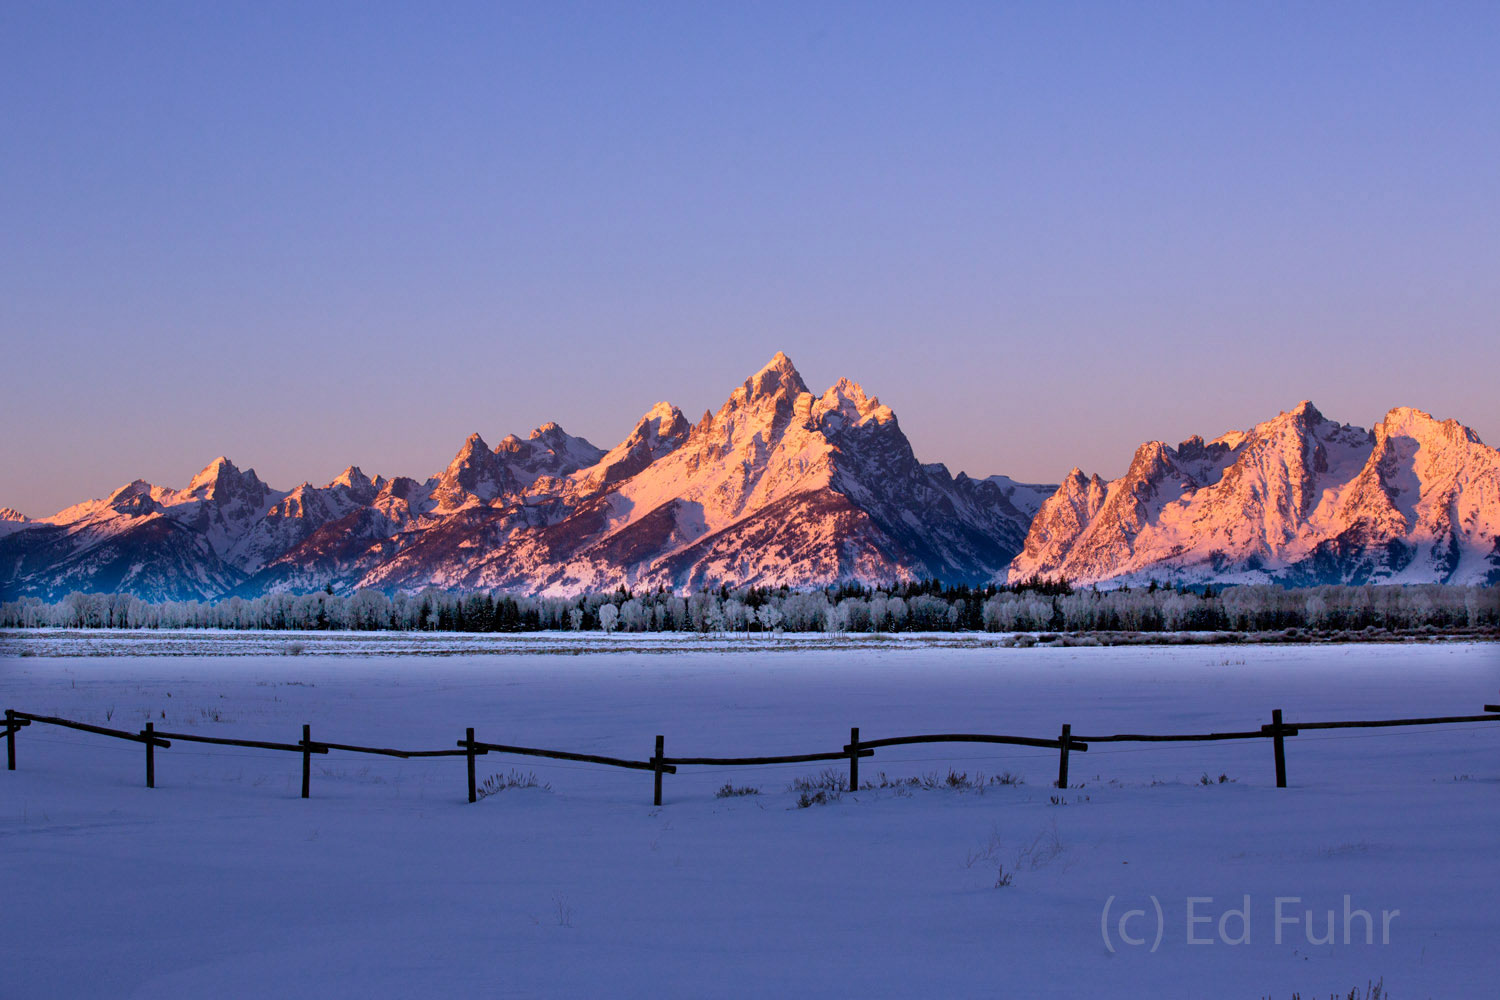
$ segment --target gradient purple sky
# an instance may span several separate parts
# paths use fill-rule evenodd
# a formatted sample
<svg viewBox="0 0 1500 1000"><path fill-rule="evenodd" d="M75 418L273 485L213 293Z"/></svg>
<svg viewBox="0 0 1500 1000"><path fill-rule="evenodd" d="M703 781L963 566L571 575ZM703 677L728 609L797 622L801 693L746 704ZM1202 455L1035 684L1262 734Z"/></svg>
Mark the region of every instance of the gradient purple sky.
<svg viewBox="0 0 1500 1000"><path fill-rule="evenodd" d="M551 419L609 448L660 398L696 416L783 349L816 391L847 375L894 407L920 458L975 473L1054 482L1072 466L1118 476L1138 442L1246 427L1310 397L1328 416L1369 427L1394 404L1458 418L1500 444L1500 4L1378 4L117 4L0 6L0 220L0 502L37 517L140 477L177 487L220 452L280 487L331 480L344 466L422 477L440 470L472 430L493 442Z"/></svg>

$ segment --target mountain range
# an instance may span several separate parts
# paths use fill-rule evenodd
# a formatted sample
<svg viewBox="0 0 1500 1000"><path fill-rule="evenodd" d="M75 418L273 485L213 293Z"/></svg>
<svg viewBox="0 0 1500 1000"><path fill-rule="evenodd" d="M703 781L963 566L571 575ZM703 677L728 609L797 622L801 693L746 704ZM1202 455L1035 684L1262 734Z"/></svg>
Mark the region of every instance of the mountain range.
<svg viewBox="0 0 1500 1000"><path fill-rule="evenodd" d="M625 439L607 452L551 423L491 446L473 433L442 472L425 480L371 476L352 466L326 485L277 490L220 456L180 490L139 481L36 521L0 507L0 598L58 598L71 591L130 592L151 600L204 599L319 589L500 589L552 594L631 588L767 585L814 586L853 580L877 584L917 577L969 583L1020 581L1038 575L1106 585L1155 579L1189 582L1497 582L1500 578L1500 455L1461 424L1395 408L1371 431L1327 420L1309 402L1247 431L1139 447L1126 475L1109 483L1075 468L1060 485L1024 484L1000 475L977 479L917 460L891 409L846 378L814 396L788 358L780 354L694 424L669 402L648 409Z"/></svg>
<svg viewBox="0 0 1500 1000"><path fill-rule="evenodd" d="M1032 521L1024 547L1006 573L1012 583L1036 575L1087 583L1134 583L1154 579L1191 583L1500 583L1500 452L1484 445L1469 427L1410 408L1391 409L1372 431L1328 420L1306 400L1292 410L1247 431L1235 431L1208 442L1196 436L1173 448L1158 440L1139 446L1125 475L1109 483L1074 468Z"/></svg>

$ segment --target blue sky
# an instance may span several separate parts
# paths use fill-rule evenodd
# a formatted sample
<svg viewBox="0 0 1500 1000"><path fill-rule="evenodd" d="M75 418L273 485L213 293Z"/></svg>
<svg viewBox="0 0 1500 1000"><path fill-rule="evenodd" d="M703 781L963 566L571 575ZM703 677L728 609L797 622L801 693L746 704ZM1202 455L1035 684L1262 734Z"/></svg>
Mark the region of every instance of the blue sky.
<svg viewBox="0 0 1500 1000"><path fill-rule="evenodd" d="M0 502L37 516L139 477L178 486L221 451L281 487L329 480L345 465L421 477L442 467L471 430L493 442L552 419L608 448L659 398L697 416L782 349L816 391L847 375L893 406L921 458L976 473L1055 481L1073 465L1117 476L1139 441L1242 428L1310 397L1330 416L1369 427L1392 405L1413 405L1468 422L1492 445L1500 439L1500 169L1500 7L1492 4L79 4L0 7L0 339Z"/></svg>

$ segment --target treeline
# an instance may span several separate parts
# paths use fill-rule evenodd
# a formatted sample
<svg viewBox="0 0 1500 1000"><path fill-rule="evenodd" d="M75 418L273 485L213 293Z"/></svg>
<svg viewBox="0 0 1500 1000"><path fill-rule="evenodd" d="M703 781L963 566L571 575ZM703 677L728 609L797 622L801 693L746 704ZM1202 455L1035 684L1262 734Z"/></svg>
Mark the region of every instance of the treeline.
<svg viewBox="0 0 1500 1000"><path fill-rule="evenodd" d="M458 593L432 589L410 594L360 590L348 597L327 591L208 602L146 602L129 594L74 594L54 604L31 598L0 604L0 628L60 627L75 628L514 632L555 631L693 632L1224 631L1411 629L1500 627L1500 589L1491 587L1407 586L1329 586L1295 589L1269 586L1187 589L1164 587L1074 590L1064 582L1035 580L1015 587L946 586L928 580L880 590L852 583L824 589L722 588L683 596L661 589L645 592L618 591L564 598L489 592Z"/></svg>

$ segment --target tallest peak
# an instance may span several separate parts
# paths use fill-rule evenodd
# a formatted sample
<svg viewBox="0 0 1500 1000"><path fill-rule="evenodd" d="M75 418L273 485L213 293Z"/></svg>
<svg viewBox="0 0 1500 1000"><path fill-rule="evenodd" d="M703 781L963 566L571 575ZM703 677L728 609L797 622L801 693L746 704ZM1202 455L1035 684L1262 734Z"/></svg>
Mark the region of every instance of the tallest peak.
<svg viewBox="0 0 1500 1000"><path fill-rule="evenodd" d="M746 398L777 395L785 392L793 396L807 391L806 386L789 357L783 352L778 351L768 364L746 381L743 390Z"/></svg>
<svg viewBox="0 0 1500 1000"><path fill-rule="evenodd" d="M783 351L778 351L767 365L757 374L762 374L773 371L785 374L797 374L796 368L790 358Z"/></svg>

